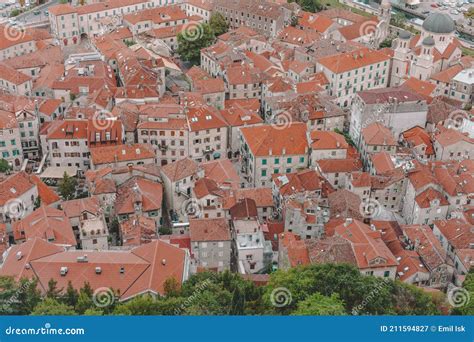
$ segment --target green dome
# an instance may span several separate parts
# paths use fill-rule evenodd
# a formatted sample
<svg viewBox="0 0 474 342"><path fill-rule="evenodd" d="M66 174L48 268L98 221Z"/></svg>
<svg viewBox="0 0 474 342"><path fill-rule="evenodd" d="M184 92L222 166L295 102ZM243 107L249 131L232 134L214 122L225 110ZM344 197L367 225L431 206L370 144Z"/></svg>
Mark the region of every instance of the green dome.
<svg viewBox="0 0 474 342"><path fill-rule="evenodd" d="M455 24L452 18L448 15L444 13L436 12L429 15L424 21L422 27L427 31L432 33L443 34L452 33L455 29Z"/></svg>

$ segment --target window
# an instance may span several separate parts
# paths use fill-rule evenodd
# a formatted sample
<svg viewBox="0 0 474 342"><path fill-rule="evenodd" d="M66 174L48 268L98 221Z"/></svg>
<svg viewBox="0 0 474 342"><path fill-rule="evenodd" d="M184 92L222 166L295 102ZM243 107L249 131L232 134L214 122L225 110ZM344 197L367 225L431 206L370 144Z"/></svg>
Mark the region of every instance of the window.
<svg viewBox="0 0 474 342"><path fill-rule="evenodd" d="M279 164L279 158L275 158L275 159L274 163L277 164Z"/></svg>
<svg viewBox="0 0 474 342"><path fill-rule="evenodd" d="M290 157L287 158L287 163L292 163L292 158Z"/></svg>
<svg viewBox="0 0 474 342"><path fill-rule="evenodd" d="M266 159L262 159L262 165L267 165L267 160Z"/></svg>
<svg viewBox="0 0 474 342"><path fill-rule="evenodd" d="M390 271L385 271L384 273L384 277L389 277L390 275Z"/></svg>
<svg viewBox="0 0 474 342"><path fill-rule="evenodd" d="M267 171L265 170L261 170L261 176L264 177L267 175Z"/></svg>
<svg viewBox="0 0 474 342"><path fill-rule="evenodd" d="M304 157L300 157L300 163L304 163L305 159Z"/></svg>

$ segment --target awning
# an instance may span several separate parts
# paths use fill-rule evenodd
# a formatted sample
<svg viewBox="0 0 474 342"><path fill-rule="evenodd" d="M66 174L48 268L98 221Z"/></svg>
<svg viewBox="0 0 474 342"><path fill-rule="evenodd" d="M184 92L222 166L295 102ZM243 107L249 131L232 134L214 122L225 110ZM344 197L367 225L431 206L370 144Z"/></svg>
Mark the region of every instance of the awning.
<svg viewBox="0 0 474 342"><path fill-rule="evenodd" d="M51 166L46 169L40 176L40 178L61 179L63 178L65 171L68 176L69 176L73 177L77 175L78 168L75 166L61 167L57 167Z"/></svg>

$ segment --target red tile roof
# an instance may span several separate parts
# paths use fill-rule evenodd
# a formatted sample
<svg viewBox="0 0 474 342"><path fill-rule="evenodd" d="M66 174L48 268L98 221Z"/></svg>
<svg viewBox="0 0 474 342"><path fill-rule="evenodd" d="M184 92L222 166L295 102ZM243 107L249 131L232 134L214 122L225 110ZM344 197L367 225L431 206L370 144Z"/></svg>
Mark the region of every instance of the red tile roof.
<svg viewBox="0 0 474 342"><path fill-rule="evenodd" d="M384 53L377 51L364 48L352 52L325 57L319 59L318 62L320 64L337 74L353 70L371 65L387 61L391 58Z"/></svg>
<svg viewBox="0 0 474 342"><path fill-rule="evenodd" d="M313 130L310 135L312 142L310 147L314 150L322 150L343 149L347 149L349 145L346 141L344 136L335 132L331 131L323 131Z"/></svg>
<svg viewBox="0 0 474 342"><path fill-rule="evenodd" d="M357 264L360 269L396 266L397 262L394 256L382 240L380 232L371 230L370 227L357 220L353 220L350 222L346 222L340 225L335 228L335 235L343 238L351 242L357 262Z"/></svg>
<svg viewBox="0 0 474 342"><path fill-rule="evenodd" d="M283 127L277 127L270 125L266 125L241 128L241 132L250 150L254 156L258 157L274 155L302 155L307 153L308 147L306 137L306 125L303 123L295 122Z"/></svg>
<svg viewBox="0 0 474 342"><path fill-rule="evenodd" d="M397 143L392 134L390 130L379 122L375 122L362 129L362 133L365 143L369 145L397 146Z"/></svg>
<svg viewBox="0 0 474 342"><path fill-rule="evenodd" d="M433 200L437 200L439 201L439 205L437 206L445 206L449 205L449 203L445 198L439 191L435 190L432 188L428 188L415 197L415 200L420 208L428 208L430 207Z"/></svg>
<svg viewBox="0 0 474 342"><path fill-rule="evenodd" d="M158 183L139 177L134 177L119 186L117 193L117 198L115 204L115 210L117 214L130 214L135 213L135 204L140 201L143 212L147 212L161 210L162 206L163 189L162 184Z"/></svg>
<svg viewBox="0 0 474 342"><path fill-rule="evenodd" d="M146 144L125 144L127 145L104 146L91 148L90 150L91 160L95 166L103 164L108 164L116 162L130 162L140 160L154 160L156 157L155 153L153 149L150 145Z"/></svg>
<svg viewBox="0 0 474 342"><path fill-rule="evenodd" d="M216 218L214 219L192 219L188 222L190 223L189 231L191 242L221 241L231 241L230 229L225 218Z"/></svg>
<svg viewBox="0 0 474 342"><path fill-rule="evenodd" d="M60 210L43 205L24 218L19 221L14 222L12 226L13 234L16 241L26 240L27 239L38 237L56 244L61 245L76 246L76 239L71 225L68 218L62 210Z"/></svg>

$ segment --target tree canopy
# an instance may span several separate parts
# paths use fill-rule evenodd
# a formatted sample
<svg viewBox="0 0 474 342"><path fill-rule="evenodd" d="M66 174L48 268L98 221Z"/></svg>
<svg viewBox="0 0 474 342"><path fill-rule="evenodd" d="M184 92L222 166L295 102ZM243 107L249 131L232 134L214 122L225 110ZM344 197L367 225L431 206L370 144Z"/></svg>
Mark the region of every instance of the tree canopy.
<svg viewBox="0 0 474 342"><path fill-rule="evenodd" d="M63 198L65 200L69 200L74 199L76 190L77 182L77 181L74 177L70 177L65 171L62 179L59 183L59 187L58 189L60 194Z"/></svg>
<svg viewBox="0 0 474 342"><path fill-rule="evenodd" d="M0 172L4 173L10 170L11 170L11 168L7 160L3 159L0 159Z"/></svg>
<svg viewBox="0 0 474 342"><path fill-rule="evenodd" d="M175 281L167 280L165 285L166 293L162 296L141 295L125 302L112 301L106 305L98 307L93 288L87 283L78 291L69 284L65 289L57 290L55 282L50 282L48 286L48 295L41 298L35 282L27 280L16 283L12 278L0 277L0 305L3 314L36 315L174 315L426 315L439 314L446 301L444 296L437 298L414 286L384 278L362 275L355 266L344 264L319 264L283 270L279 270L271 274L267 286L258 286L236 274L228 271L220 273L206 272L193 275L180 286ZM465 288L474 297L474 275L470 274L466 279ZM469 304L452 311L456 314L473 314L473 306Z"/></svg>
<svg viewBox="0 0 474 342"><path fill-rule="evenodd" d="M209 24L202 23L204 24L198 23L200 24L190 24L184 28L182 32L177 35L178 45L177 53L179 54L182 60L190 62L194 64L199 64L200 60L200 53L201 49L210 46L214 42L215 38L213 31Z"/></svg>
<svg viewBox="0 0 474 342"><path fill-rule="evenodd" d="M229 26L225 20L225 18L218 12L216 12L211 15L209 22L210 27L215 37L219 36L227 32L229 28Z"/></svg>

